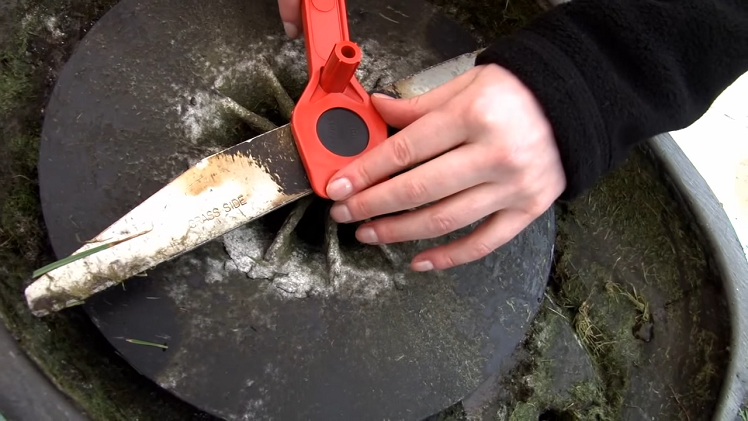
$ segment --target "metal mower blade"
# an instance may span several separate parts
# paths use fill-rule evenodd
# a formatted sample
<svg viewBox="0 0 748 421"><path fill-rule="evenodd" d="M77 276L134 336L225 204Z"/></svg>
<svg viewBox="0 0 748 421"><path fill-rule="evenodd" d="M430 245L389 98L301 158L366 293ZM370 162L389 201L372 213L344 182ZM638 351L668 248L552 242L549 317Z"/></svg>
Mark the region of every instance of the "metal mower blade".
<svg viewBox="0 0 748 421"><path fill-rule="evenodd" d="M253 220L311 193L311 189L291 133L290 125L286 125L203 159L75 252L72 257L106 244L112 246L65 264L42 275L26 289L27 302L34 314L40 316L80 303L91 295L127 279L160 263L176 257Z"/></svg>

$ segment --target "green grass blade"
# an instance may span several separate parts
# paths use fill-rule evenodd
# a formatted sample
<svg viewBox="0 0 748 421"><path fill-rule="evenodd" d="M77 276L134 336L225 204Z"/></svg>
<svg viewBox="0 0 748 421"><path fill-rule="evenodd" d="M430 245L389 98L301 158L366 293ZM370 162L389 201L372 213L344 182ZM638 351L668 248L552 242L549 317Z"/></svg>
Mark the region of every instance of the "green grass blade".
<svg viewBox="0 0 748 421"><path fill-rule="evenodd" d="M168 349L168 346L151 342L138 340L136 339L125 339L125 341L135 344L149 346L156 347L164 349Z"/></svg>
<svg viewBox="0 0 748 421"><path fill-rule="evenodd" d="M35 279L51 271L76 261L92 255L112 247L150 232L150 229L131 236L92 248L83 252L74 254L45 266L33 272L32 277Z"/></svg>
<svg viewBox="0 0 748 421"><path fill-rule="evenodd" d="M98 246L80 253L74 254L65 258L52 263L41 268L33 272L32 277L35 279L53 270L61 267L94 254L109 248L115 244L110 243Z"/></svg>

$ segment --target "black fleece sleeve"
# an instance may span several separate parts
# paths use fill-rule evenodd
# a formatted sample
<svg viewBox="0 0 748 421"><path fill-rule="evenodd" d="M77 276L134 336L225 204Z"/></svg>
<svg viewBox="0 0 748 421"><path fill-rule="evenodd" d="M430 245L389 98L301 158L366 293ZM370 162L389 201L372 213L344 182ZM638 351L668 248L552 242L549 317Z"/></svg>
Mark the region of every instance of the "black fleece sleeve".
<svg viewBox="0 0 748 421"><path fill-rule="evenodd" d="M567 188L560 200L572 199L597 182L600 177L621 163L633 145L654 135L686 127L702 116L719 94L748 69L748 0L572 0L548 11L512 34L500 39L477 56L476 65L495 63L511 71L533 91L551 123L560 151L567 179Z"/></svg>

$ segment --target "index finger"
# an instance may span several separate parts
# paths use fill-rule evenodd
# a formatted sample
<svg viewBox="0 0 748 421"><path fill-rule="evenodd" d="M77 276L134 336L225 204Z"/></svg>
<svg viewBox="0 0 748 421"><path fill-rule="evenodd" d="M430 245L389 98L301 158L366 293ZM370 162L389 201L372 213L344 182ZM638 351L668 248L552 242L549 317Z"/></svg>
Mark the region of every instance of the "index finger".
<svg viewBox="0 0 748 421"><path fill-rule="evenodd" d="M419 163L439 155L457 146L466 139L465 130L455 117L455 113L451 113L446 110L437 110L426 114L377 146L364 154L333 176L328 185L328 195L333 200L342 200L357 192L365 189L377 183L381 180L393 174L409 168ZM347 185L346 191L341 195L339 191L339 185Z"/></svg>

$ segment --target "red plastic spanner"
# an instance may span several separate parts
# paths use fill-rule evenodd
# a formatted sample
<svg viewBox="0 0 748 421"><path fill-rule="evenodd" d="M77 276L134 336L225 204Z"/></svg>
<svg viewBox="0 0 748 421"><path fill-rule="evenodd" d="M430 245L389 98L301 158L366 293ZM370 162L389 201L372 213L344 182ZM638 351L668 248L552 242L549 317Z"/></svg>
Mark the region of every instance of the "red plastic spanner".
<svg viewBox="0 0 748 421"><path fill-rule="evenodd" d="M317 195L327 198L326 187L334 173L387 138L387 125L373 106L368 95L355 76L355 72L360 64L362 53L358 45L349 40L345 0L302 0L302 13L309 78L308 85L294 109L291 121L292 131L312 188Z"/></svg>

